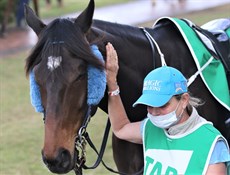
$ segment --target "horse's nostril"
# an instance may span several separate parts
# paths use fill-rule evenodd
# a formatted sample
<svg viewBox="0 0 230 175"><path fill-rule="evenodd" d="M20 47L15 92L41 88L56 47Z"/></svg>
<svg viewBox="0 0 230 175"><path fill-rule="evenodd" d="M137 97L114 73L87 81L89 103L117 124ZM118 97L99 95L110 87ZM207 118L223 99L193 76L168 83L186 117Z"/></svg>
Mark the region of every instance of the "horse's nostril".
<svg viewBox="0 0 230 175"><path fill-rule="evenodd" d="M71 162L71 156L69 152L70 151L68 151L64 149L65 150L61 150L59 153L61 161L61 166L64 168L68 168L70 166Z"/></svg>
<svg viewBox="0 0 230 175"><path fill-rule="evenodd" d="M44 164L48 167L51 172L56 173L66 173L70 171L72 166L71 161L71 155L69 151L68 150L61 148L63 149L59 149L58 154L55 158L50 158L44 157L46 156L42 153L43 160Z"/></svg>

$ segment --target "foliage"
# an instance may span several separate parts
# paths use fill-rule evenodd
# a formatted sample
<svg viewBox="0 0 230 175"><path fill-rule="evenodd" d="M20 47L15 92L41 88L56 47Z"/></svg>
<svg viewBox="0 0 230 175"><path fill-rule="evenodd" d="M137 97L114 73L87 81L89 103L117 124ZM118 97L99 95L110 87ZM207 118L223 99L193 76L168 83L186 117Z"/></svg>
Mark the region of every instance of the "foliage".
<svg viewBox="0 0 230 175"><path fill-rule="evenodd" d="M45 18L56 17L61 16L65 14L71 13L75 13L84 9L85 9L89 2L89 0L71 0L65 1L63 0L63 7L60 8L57 4L56 0L51 0L51 7L49 8L47 8L46 3L45 5L44 1L39 1L39 3L40 11L39 9L40 17L44 19ZM95 0L95 4L96 8L102 7L103 6L117 4L127 2L133 0ZM32 8L32 3L31 6Z"/></svg>
<svg viewBox="0 0 230 175"><path fill-rule="evenodd" d="M48 7L45 2L45 0L39 1L41 0L38 0L39 12L41 18L49 18L54 17L61 16L68 13L75 13L84 9L87 5L89 1L90 0L69 0L67 1L63 0L63 6L61 7L58 6L57 1L58 0L51 0L51 7ZM102 6L115 4L127 2L132 0L107 0L109 1L101 0L95 0L96 7L102 7ZM5 8L6 10L7 2L10 0L1 0L0 3L0 21L4 20L3 19ZM13 0L13 4L12 11L14 13L10 13L10 15L9 22L13 22L15 19L15 14L17 6L17 2L20 0ZM34 7L33 1L30 1L30 4L29 4L31 8L35 8Z"/></svg>
<svg viewBox="0 0 230 175"><path fill-rule="evenodd" d="M7 6L7 2L10 0L1 0L0 3L0 23L3 19L3 15L4 17L5 10ZM13 6L11 7L12 9L13 14L12 12L9 17L9 21L12 21L13 20L15 16L14 16L16 9L16 5L18 0L14 0L13 2Z"/></svg>
<svg viewBox="0 0 230 175"><path fill-rule="evenodd" d="M0 1L0 21L2 21L4 13L5 7L6 9L7 0L4 0Z"/></svg>
<svg viewBox="0 0 230 175"><path fill-rule="evenodd" d="M184 14L176 15L173 17L182 18L186 18L190 20L196 24L198 25L202 25L207 22L215 19L222 18L229 18L230 14L229 10L230 8L230 2L229 4L223 5L216 8L212 8L198 12L196 11ZM146 26L151 27L153 25L153 21L149 21L139 24L139 26Z"/></svg>

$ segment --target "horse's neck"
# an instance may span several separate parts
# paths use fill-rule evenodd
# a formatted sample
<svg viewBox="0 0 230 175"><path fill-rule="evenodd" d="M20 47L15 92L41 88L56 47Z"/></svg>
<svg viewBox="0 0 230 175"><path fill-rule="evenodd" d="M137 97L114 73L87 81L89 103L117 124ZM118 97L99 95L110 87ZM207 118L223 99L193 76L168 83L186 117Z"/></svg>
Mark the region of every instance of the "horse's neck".
<svg viewBox="0 0 230 175"><path fill-rule="evenodd" d="M91 41L89 42L98 41L99 49L104 53L102 53L105 57L105 46L107 42L111 42L114 46L118 54L119 60L119 64L118 83L120 87L121 91L121 96L123 100L124 105L129 116L134 117L130 120L134 121L141 120L141 117L145 117L146 109L142 110L135 108L134 110L131 105L136 101L140 94L142 90L143 80L146 75L153 69L153 57L151 48L149 43L146 37L143 33L139 28L130 26L115 24L109 24L109 26L106 22L98 21L100 22L93 25L90 32L87 37ZM107 99L105 98L100 102L100 106L105 112L107 109Z"/></svg>
<svg viewBox="0 0 230 175"><path fill-rule="evenodd" d="M105 46L108 42L112 43L119 54L120 61L124 62L124 58L126 63L129 60L133 60L133 53L135 52L139 52L140 54L136 53L135 55L140 55L140 57L144 55L140 52L142 52L143 48L146 53L150 52L152 51L148 49L149 43L146 37L141 30L137 27L120 24L107 22L106 21L94 20L93 25L91 28L90 32L88 33L87 38L91 44L96 42L99 46L100 50L104 52L105 54ZM140 59L149 59L147 58L143 58L143 57ZM131 50L132 48L136 50Z"/></svg>
<svg viewBox="0 0 230 175"><path fill-rule="evenodd" d="M113 24L100 21L94 24L88 37L91 41L96 40L100 41L99 43L99 47L105 58L105 46L107 42L111 42L114 46L118 54L119 60L119 64L118 83L120 87L121 91L121 96L123 100L124 105L129 117L135 117L130 119L134 121L143 119L140 117L145 117L146 111L140 108L132 108L132 104L137 100L141 93L143 84L143 80L150 71L154 69L154 61L157 68L158 67L161 66L161 61L158 53L156 49L152 50L150 43L142 30L138 28L124 25ZM157 27L153 29L147 29L156 41L161 49L161 50L165 56L166 63L171 66L176 67L182 67L182 61L178 58L189 58L188 52L186 46L179 37L175 30L172 26L166 26L162 27ZM107 100L103 99L100 105L101 108L107 110ZM186 62L190 63L187 65L192 65L189 60L193 61L190 59ZM186 71L189 66L184 65Z"/></svg>
<svg viewBox="0 0 230 175"><path fill-rule="evenodd" d="M142 30L140 28L131 26L107 22L105 21L95 20L92 27L88 38L91 42L94 41L98 42L100 50L105 57L105 46L109 41L113 44L118 53L120 65L120 67L124 66L125 67L135 71L143 73L146 75L145 71L149 71L153 69L162 65L160 57L158 51L155 46L153 50L149 41ZM177 31L170 23L168 23L161 25L157 25L154 29L148 28L146 29L156 41L160 49L164 55L165 60L167 65L174 66L176 61L181 61L177 59L182 55L187 55L183 52L188 52L186 46L183 42ZM175 50L181 51L176 53Z"/></svg>

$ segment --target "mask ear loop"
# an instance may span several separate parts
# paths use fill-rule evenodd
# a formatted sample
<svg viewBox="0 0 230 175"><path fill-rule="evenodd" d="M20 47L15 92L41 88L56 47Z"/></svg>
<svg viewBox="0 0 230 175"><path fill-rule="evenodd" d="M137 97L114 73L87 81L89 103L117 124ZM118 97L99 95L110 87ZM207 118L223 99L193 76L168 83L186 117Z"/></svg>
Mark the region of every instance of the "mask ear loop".
<svg viewBox="0 0 230 175"><path fill-rule="evenodd" d="M182 115L185 109L185 108L182 107L182 111L181 111L180 115L177 116L176 114L176 116L178 120L177 123L182 119ZM179 101L175 110L175 114L178 108L180 103L181 103L181 98L180 101Z"/></svg>

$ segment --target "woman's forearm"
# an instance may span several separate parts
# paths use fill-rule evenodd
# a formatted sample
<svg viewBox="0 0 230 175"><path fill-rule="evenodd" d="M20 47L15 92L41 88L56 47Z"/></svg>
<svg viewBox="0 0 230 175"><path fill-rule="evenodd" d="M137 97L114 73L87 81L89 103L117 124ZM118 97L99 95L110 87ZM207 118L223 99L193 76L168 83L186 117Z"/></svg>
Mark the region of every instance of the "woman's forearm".
<svg viewBox="0 0 230 175"><path fill-rule="evenodd" d="M125 125L129 124L130 122L126 114L123 104L121 100L120 95L117 95L113 96L109 96L108 103L108 110L109 116L111 123L112 129L115 135L120 138L123 139L122 136L122 129L123 129ZM120 133L120 137L119 135Z"/></svg>
<svg viewBox="0 0 230 175"><path fill-rule="evenodd" d="M107 58L105 66L106 68L107 79L108 95L108 112L113 132L118 138L132 142L139 143L143 142L142 141L140 130L140 122L130 123L129 119L127 115L120 96L119 93L119 87L117 83L117 75L119 67L118 62L118 57L116 51L113 47L109 42L106 46L106 50Z"/></svg>

